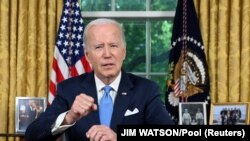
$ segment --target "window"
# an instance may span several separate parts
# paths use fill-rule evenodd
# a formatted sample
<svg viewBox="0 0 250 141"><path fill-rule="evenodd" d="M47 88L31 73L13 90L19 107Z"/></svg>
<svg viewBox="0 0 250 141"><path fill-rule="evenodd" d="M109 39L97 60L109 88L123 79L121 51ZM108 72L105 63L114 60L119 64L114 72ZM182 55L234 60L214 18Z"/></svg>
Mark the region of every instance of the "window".
<svg viewBox="0 0 250 141"><path fill-rule="evenodd" d="M118 21L123 25L125 32L126 39L127 45L127 56L123 66L125 70L134 74L151 79L158 83L161 89L162 99L163 101L165 98L165 92L167 76L167 69L170 46L172 32L173 20L176 6L177 2L176 0L81 0L81 5L82 15L86 24L91 20L97 18L103 17L116 19Z"/></svg>

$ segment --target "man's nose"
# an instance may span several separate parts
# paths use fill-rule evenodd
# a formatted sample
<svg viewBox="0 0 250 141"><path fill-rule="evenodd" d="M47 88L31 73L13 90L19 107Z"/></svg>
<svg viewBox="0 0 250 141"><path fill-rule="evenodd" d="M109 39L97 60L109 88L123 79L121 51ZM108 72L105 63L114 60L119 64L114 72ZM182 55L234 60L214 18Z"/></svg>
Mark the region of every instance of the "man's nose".
<svg viewBox="0 0 250 141"><path fill-rule="evenodd" d="M104 55L105 57L109 57L111 54L111 48L107 46L104 48Z"/></svg>

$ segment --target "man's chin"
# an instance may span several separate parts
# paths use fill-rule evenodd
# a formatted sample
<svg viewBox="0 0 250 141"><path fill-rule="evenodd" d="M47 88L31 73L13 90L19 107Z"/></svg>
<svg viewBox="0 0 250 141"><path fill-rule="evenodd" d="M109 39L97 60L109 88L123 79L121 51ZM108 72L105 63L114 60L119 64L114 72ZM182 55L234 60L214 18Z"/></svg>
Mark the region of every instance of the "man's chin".
<svg viewBox="0 0 250 141"><path fill-rule="evenodd" d="M115 77L114 73L111 73L103 75L107 78L110 78Z"/></svg>
<svg viewBox="0 0 250 141"><path fill-rule="evenodd" d="M111 72L107 72L103 75L107 78L111 78L116 77L119 73L112 72L110 71Z"/></svg>

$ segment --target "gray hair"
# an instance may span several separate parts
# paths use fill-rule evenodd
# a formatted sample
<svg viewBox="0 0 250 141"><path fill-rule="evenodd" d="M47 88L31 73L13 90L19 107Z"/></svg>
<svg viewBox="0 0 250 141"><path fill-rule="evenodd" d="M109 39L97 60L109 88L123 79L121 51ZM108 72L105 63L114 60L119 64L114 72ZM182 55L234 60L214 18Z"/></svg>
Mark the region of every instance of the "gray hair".
<svg viewBox="0 0 250 141"><path fill-rule="evenodd" d="M113 24L113 25L117 26L120 31L120 32L122 39L122 43L125 48L126 46L126 42L125 37L122 26L121 25L121 24L116 21L112 19L100 18L101 19L97 19L92 21L85 27L84 31L83 38L85 45L85 46L87 49L86 44L88 40L89 29L94 26L97 25L109 24Z"/></svg>

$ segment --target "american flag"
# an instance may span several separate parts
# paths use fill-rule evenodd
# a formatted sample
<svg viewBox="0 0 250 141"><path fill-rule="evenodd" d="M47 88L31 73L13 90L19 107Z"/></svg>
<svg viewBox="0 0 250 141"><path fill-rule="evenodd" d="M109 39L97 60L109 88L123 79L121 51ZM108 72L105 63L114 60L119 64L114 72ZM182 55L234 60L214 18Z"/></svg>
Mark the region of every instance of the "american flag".
<svg viewBox="0 0 250 141"><path fill-rule="evenodd" d="M84 51L83 48L84 46L83 41L83 37L84 27L83 20L81 16L80 8L77 0L64 0L64 4L63 11L61 18L60 25L58 30L56 42L52 67L51 74L48 99L49 104L51 104L54 99L56 95L56 88L58 83L68 78L76 76L86 72L90 72L91 68L86 59L84 55Z"/></svg>

